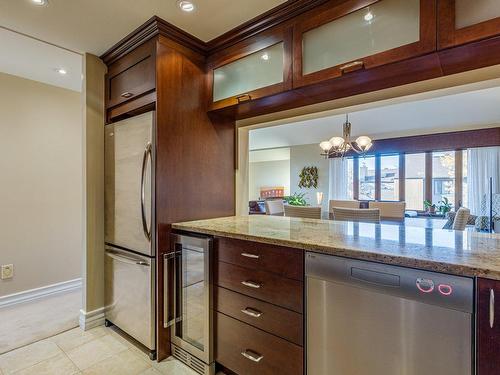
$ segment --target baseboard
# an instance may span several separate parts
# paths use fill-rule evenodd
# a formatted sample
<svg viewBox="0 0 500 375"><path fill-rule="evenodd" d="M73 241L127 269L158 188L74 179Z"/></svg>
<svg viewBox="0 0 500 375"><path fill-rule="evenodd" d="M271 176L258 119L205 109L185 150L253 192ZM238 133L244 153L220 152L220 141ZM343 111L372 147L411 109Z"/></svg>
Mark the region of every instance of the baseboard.
<svg viewBox="0 0 500 375"><path fill-rule="evenodd" d="M79 325L81 329L85 331L96 327L104 324L105 318L105 311L104 307L88 312L83 311L85 310L80 310Z"/></svg>
<svg viewBox="0 0 500 375"><path fill-rule="evenodd" d="M0 308L16 305L17 304L35 300L45 298L51 296L76 290L82 288L82 279L81 278L63 282L42 287L0 297Z"/></svg>

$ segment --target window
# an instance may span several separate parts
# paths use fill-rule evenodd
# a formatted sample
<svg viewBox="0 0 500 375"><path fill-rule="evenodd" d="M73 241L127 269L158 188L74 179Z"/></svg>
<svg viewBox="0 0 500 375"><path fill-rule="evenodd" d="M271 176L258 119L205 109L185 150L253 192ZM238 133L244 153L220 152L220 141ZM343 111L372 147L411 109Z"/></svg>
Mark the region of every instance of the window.
<svg viewBox="0 0 500 375"><path fill-rule="evenodd" d="M399 201L399 155L389 155L387 156L381 156L381 175L381 195L380 199L383 201Z"/></svg>
<svg viewBox="0 0 500 375"><path fill-rule="evenodd" d="M359 158L359 200L375 200L375 157L371 156L369 157Z"/></svg>
<svg viewBox="0 0 500 375"><path fill-rule="evenodd" d="M410 210L416 210L420 211L424 210L425 190L425 156L424 152L419 154L405 154L405 194L406 208Z"/></svg>
<svg viewBox="0 0 500 375"><path fill-rule="evenodd" d="M432 203L436 204L446 198L454 207L455 203L455 151L449 151L447 152L432 152Z"/></svg>
<svg viewBox="0 0 500 375"><path fill-rule="evenodd" d="M468 155L467 150L463 150L462 153L462 177L463 175L462 182L462 206L467 207L468 207L468 193L467 176L468 158L467 160Z"/></svg>
<svg viewBox="0 0 500 375"><path fill-rule="evenodd" d="M346 159L347 165L347 199L353 199L354 174L353 161L353 160L351 157L350 159Z"/></svg>

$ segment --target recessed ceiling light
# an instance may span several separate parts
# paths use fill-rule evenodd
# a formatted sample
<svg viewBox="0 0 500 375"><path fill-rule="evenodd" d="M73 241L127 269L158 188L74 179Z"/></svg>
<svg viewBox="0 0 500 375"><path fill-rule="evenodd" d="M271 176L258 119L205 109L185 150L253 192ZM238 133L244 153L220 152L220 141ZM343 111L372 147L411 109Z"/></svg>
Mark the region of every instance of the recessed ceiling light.
<svg viewBox="0 0 500 375"><path fill-rule="evenodd" d="M57 68L56 71L58 73L61 75L66 75L67 73L67 71L63 68Z"/></svg>
<svg viewBox="0 0 500 375"><path fill-rule="evenodd" d="M267 52L266 52L261 55L261 59L265 61L268 61L270 57L269 56Z"/></svg>
<svg viewBox="0 0 500 375"><path fill-rule="evenodd" d="M195 5L191 1L183 0L184 1L179 1L178 4L181 10L185 11L186 12L191 12L195 9Z"/></svg>
<svg viewBox="0 0 500 375"><path fill-rule="evenodd" d="M32 2L33 3L39 6L44 6L48 5L48 0L31 0Z"/></svg>
<svg viewBox="0 0 500 375"><path fill-rule="evenodd" d="M370 21L374 18L374 16L371 12L367 12L369 13L366 13L364 17L365 21L369 22Z"/></svg>

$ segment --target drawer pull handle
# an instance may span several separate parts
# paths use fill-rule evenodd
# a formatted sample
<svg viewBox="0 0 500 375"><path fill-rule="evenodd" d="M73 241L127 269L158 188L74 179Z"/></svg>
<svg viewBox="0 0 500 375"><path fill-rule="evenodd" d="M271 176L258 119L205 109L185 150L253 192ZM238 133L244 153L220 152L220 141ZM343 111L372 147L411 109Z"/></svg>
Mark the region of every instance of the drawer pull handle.
<svg viewBox="0 0 500 375"><path fill-rule="evenodd" d="M134 95L130 92L125 92L121 94L121 97L125 98L129 98L133 96Z"/></svg>
<svg viewBox="0 0 500 375"><path fill-rule="evenodd" d="M264 358L263 355L262 355L251 350L248 350L248 349L242 352L241 351L241 355L250 360L254 362L259 362Z"/></svg>
<svg viewBox="0 0 500 375"><path fill-rule="evenodd" d="M494 326L495 314L495 294L493 289L490 289L489 309L489 322L490 328L493 328Z"/></svg>
<svg viewBox="0 0 500 375"><path fill-rule="evenodd" d="M246 308L241 310L241 312L247 315L255 318L259 318L263 313L260 311L248 307Z"/></svg>
<svg viewBox="0 0 500 375"><path fill-rule="evenodd" d="M260 257L259 255L248 253L241 253L242 256L249 258L255 259L259 259Z"/></svg>
<svg viewBox="0 0 500 375"><path fill-rule="evenodd" d="M362 61L355 61L344 65L339 68L341 72L342 73L346 73L346 71L348 72L363 68L364 66L364 62Z"/></svg>
<svg viewBox="0 0 500 375"><path fill-rule="evenodd" d="M261 284L256 283L251 281L242 281L241 284L248 287L252 288L257 289L261 287Z"/></svg>

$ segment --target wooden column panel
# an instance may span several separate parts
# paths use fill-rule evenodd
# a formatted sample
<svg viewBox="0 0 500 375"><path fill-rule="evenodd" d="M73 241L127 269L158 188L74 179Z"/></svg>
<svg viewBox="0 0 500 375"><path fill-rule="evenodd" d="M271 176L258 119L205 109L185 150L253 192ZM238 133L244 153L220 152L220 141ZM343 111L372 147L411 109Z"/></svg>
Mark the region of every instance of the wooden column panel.
<svg viewBox="0 0 500 375"><path fill-rule="evenodd" d="M405 165L405 154L399 154L399 201L405 201L405 187L406 177L405 172L406 174Z"/></svg>
<svg viewBox="0 0 500 375"><path fill-rule="evenodd" d="M463 195L463 151L458 149L455 153L455 205L454 210L456 211L460 205L462 207Z"/></svg>
<svg viewBox="0 0 500 375"><path fill-rule="evenodd" d="M425 189L424 194L425 200L428 200L432 202L432 152L426 152L425 157Z"/></svg>

